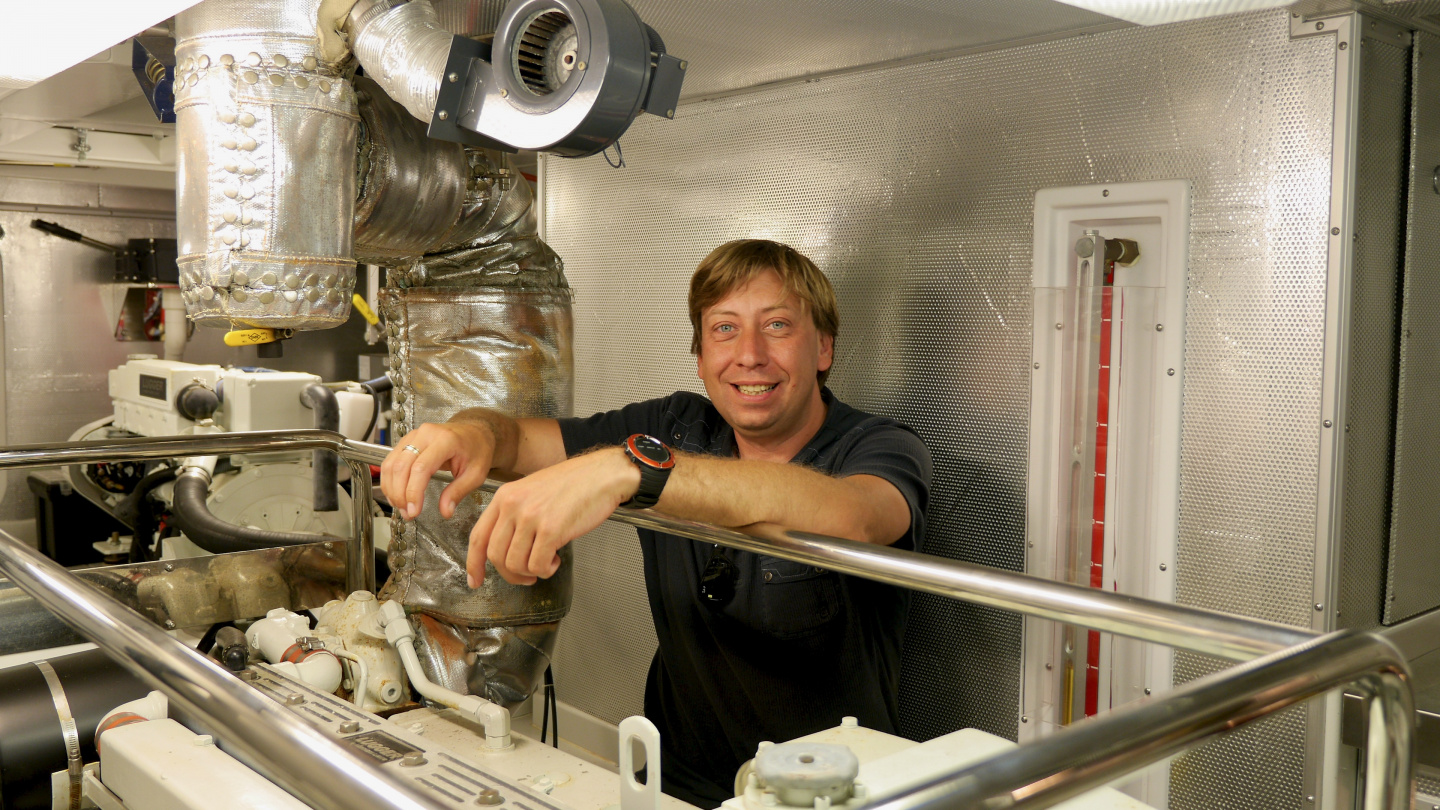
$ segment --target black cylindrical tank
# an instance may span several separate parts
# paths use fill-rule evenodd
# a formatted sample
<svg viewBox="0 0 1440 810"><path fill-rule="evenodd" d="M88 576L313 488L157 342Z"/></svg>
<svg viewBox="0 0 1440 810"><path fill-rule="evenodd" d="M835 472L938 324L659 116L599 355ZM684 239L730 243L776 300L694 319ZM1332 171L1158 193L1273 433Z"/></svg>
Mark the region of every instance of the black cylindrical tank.
<svg viewBox="0 0 1440 810"><path fill-rule="evenodd" d="M67 769L66 741L54 693L37 662L0 669L0 806L5 810L49 810L52 806L52 773ZM95 729L103 716L118 705L144 696L151 690L97 649L49 659L78 732L82 758L88 763L98 760L94 745Z"/></svg>

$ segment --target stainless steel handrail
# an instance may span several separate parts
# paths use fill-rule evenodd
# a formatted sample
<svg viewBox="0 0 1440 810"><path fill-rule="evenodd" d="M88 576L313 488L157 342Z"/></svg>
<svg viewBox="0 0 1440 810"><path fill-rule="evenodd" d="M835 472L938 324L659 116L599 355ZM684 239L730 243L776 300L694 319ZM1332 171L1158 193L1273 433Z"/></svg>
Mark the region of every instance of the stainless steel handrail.
<svg viewBox="0 0 1440 810"><path fill-rule="evenodd" d="M1411 798L1413 704L1404 657L1379 635L1341 631L1290 649L1267 655L1184 685L1160 699L1123 706L1007 752L868 805L867 810L930 810L934 808L1042 808L1054 805L1179 752L1207 738L1225 733L1260 717L1357 681L1370 695L1371 724L1363 807L1367 810L1409 810Z"/></svg>
<svg viewBox="0 0 1440 810"><path fill-rule="evenodd" d="M0 571L143 681L163 691L172 701L217 733L265 775L311 805L324 810L354 810L358 808L389 808L393 810L440 810L445 807L376 762L338 743L168 634L126 606L89 585L7 533L0 531Z"/></svg>
<svg viewBox="0 0 1440 810"><path fill-rule="evenodd" d="M1227 614L1144 599L936 557L761 524L741 529L728 529L672 517L658 512L620 507L610 520L683 537L775 556L899 586L1073 624L1241 662L1315 638L1312 631ZM338 434L315 429L31 445L0 449L0 469L83 463L107 460L172 458L180 456L331 449L351 465L353 480L369 481L368 464L380 464L391 448L345 439ZM354 578L369 582L362 588L373 590L373 531L370 520L371 494L367 487L355 487L356 526L361 528L348 556ZM491 478L479 488L492 493L505 483Z"/></svg>
<svg viewBox="0 0 1440 810"><path fill-rule="evenodd" d="M381 450L380 459L388 448L360 443L352 443L364 449L350 448L341 434L312 429L308 430L208 434L195 436L150 437L96 441L24 445L0 448L0 469L30 468L92 463L106 461L165 459L201 455L227 455L245 453L290 453L299 450L330 450L340 455L350 468L352 480L367 485L352 487L352 521L355 533L347 555L346 585L349 590L375 590L373 512L374 504L368 458L375 457L375 449ZM326 539L317 535L317 542Z"/></svg>
<svg viewBox="0 0 1440 810"><path fill-rule="evenodd" d="M1266 657L1184 687L1164 699L1118 710L891 800L898 808L979 806L978 784L993 795L1045 807L1176 751L1198 739L1343 684L1360 674L1375 672L1367 684L1375 696L1369 772L1383 777L1367 781L1367 808L1398 810L1406 800L1399 785L1409 785L1411 700L1404 661L1379 637L1342 635L1318 643L1309 631L1218 613L1151 601L938 558L769 526L724 529L648 511L621 508L610 519L636 526L803 562L875 580L1237 660ZM381 462L390 448L342 439L338 434L309 430L44 445L0 450L0 469L105 460L329 449L346 459L360 482L369 482L368 464ZM58 567L0 533L0 570L98 644L117 620L98 621L89 605L106 597L88 592ZM297 774L334 773L332 766L297 752L335 756L331 750L318 751L293 723L277 724L267 734L198 709L218 727L244 739L244 750L290 788L309 791L312 777ZM172 661L158 669L127 645L116 642L103 646L140 674L193 702L214 692L213 673L202 675ZM358 545L351 557L372 561L369 487L356 486ZM128 620L145 626L158 659L181 658L169 646L178 644L130 613ZM17 557L47 570L48 578L12 573ZM290 759L275 756L274 731L279 731ZM481 488L492 492L504 483L490 479ZM362 791L368 770L350 787ZM228 681L225 690L245 687ZM348 766L353 755L338 758Z"/></svg>

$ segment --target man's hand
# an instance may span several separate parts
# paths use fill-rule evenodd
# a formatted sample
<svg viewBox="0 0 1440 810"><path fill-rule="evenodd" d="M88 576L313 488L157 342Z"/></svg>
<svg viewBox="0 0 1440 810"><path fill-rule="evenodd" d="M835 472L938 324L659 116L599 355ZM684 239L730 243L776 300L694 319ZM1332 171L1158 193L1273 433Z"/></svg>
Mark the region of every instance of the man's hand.
<svg viewBox="0 0 1440 810"><path fill-rule="evenodd" d="M420 514L427 484L437 470L449 470L455 479L442 491L439 506L442 517L451 518L459 501L482 484L490 471L495 453L495 438L492 428L482 421L455 421L442 424L425 424L404 436L381 464L381 488L395 510L412 521Z"/></svg>
<svg viewBox="0 0 1440 810"><path fill-rule="evenodd" d="M466 566L470 587L478 587L484 576L487 559L507 582L528 585L554 574L559 566L558 549L603 523L620 504L630 499L639 487L641 473L619 448L610 448L578 456L506 484L498 490L471 532Z"/></svg>

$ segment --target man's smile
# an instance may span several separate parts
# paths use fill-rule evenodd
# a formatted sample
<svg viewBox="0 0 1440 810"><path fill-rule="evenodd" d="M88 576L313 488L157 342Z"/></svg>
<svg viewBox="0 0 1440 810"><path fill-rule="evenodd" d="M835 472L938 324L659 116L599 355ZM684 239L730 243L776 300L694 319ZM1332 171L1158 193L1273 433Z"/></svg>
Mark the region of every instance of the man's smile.
<svg viewBox="0 0 1440 810"><path fill-rule="evenodd" d="M769 392L777 387L779 383L770 383L766 384L731 384L743 394L753 396L758 396Z"/></svg>

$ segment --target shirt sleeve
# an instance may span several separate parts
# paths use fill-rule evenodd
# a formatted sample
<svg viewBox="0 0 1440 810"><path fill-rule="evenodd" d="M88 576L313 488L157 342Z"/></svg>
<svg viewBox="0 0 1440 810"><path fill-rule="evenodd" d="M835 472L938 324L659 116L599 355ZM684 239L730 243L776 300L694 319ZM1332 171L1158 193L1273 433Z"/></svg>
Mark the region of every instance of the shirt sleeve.
<svg viewBox="0 0 1440 810"><path fill-rule="evenodd" d="M566 455L571 456L599 447L618 446L630 436L639 433L655 435L663 432L662 420L671 396L627 405L619 409L599 413L583 418L558 418Z"/></svg>
<svg viewBox="0 0 1440 810"><path fill-rule="evenodd" d="M919 436L907 427L887 420L879 424L861 425L854 429L855 440L844 454L834 475L841 478L859 474L872 475L883 479L895 486L905 499L910 508L910 529L893 547L908 550L922 550L925 525L925 513L933 470L932 461L928 450Z"/></svg>

